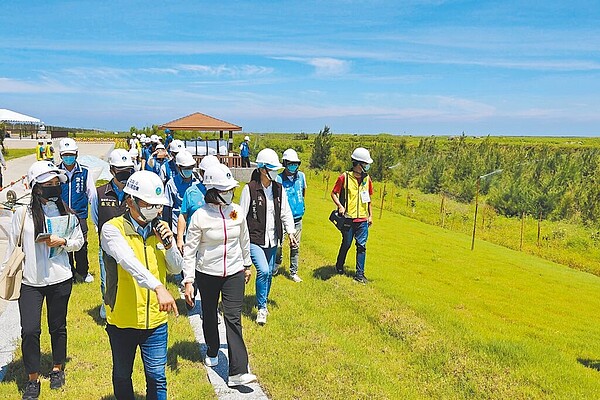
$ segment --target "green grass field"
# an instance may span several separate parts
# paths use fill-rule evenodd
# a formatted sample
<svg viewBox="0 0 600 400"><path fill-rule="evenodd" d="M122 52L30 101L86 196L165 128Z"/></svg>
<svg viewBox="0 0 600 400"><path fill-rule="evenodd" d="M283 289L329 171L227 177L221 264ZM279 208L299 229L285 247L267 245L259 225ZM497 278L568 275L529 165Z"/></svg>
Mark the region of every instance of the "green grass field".
<svg viewBox="0 0 600 400"><path fill-rule="evenodd" d="M471 252L470 236L437 227L384 210L382 219L375 218L368 242L366 275L372 282L364 287L351 279L354 264L353 247L348 255L346 276L335 275L333 266L341 236L327 219L333 204L324 191L318 190L319 180L310 176L299 273L305 281L297 285L283 275L274 278L268 323L263 328L254 323L254 284L248 284L244 314L244 334L250 354L250 364L266 392L274 399L318 399L523 398L591 399L600 397L600 327L596 310L600 309L600 277L480 240ZM50 393L47 379L42 383L43 399L111 399L110 350L104 328L98 323L99 279L91 285L75 285L69 313L69 362L67 366L67 384L63 392ZM214 398L187 320L182 316L170 320L169 394L173 399ZM19 351L0 386L0 398L19 398L18 387L25 380ZM140 395L144 393L141 363L136 361L134 387ZM92 229L90 233L90 258L95 276L97 243ZM49 367L49 341L47 333L43 333L44 364Z"/></svg>
<svg viewBox="0 0 600 400"><path fill-rule="evenodd" d="M35 148L30 148L32 149L6 149L6 153L7 153L4 157L6 161L13 159L18 158L32 154L35 154Z"/></svg>

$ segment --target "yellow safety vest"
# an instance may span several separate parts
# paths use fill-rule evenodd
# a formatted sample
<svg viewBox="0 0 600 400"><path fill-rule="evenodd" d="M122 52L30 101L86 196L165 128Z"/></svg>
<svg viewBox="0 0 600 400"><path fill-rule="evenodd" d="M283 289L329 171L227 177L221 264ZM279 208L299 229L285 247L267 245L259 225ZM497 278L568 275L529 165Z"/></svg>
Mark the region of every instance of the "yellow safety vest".
<svg viewBox="0 0 600 400"><path fill-rule="evenodd" d="M367 196L369 193L369 188L370 176L367 175L360 185L352 173L345 173L344 190L348 192L347 196L348 202L345 206L347 215L354 219L363 218L368 218L369 214L368 206L370 202L364 202L361 193L366 192ZM341 196L345 196L345 193L341 193ZM366 197L370 199L370 195Z"/></svg>
<svg viewBox="0 0 600 400"><path fill-rule="evenodd" d="M45 160L45 151L46 153L45 146L43 145L38 145L36 148L36 159L37 161L41 161Z"/></svg>
<svg viewBox="0 0 600 400"><path fill-rule="evenodd" d="M156 293L151 290L140 287L130 274L117 263L117 281L116 296L114 307L106 307L107 322L120 328L153 329L167 322L168 318L167 313L160 311ZM165 285L166 279L166 268L165 251L155 235L148 237L145 242L141 236L136 232L132 224L123 215L112 219L107 222L118 229L134 252L138 260L156 277Z"/></svg>
<svg viewBox="0 0 600 400"><path fill-rule="evenodd" d="M53 160L54 153L53 153L52 149L52 145L46 145L45 154L46 159L49 160Z"/></svg>

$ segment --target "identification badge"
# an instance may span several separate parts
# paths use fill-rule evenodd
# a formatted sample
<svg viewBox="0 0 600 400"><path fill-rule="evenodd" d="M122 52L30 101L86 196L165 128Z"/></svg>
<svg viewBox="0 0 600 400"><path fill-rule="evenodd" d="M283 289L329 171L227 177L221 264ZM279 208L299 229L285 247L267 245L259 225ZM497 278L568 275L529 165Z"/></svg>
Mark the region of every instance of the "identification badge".
<svg viewBox="0 0 600 400"><path fill-rule="evenodd" d="M368 203L372 200L370 200L370 196L368 192L369 191L362 191L361 193L360 191L360 196L362 204L363 203Z"/></svg>

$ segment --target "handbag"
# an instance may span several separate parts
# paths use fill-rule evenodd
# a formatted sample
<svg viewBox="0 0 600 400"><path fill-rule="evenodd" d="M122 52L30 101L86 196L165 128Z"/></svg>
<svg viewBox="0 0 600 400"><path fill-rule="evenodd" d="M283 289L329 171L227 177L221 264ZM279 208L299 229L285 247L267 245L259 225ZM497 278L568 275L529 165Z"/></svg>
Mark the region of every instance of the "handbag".
<svg viewBox="0 0 600 400"><path fill-rule="evenodd" d="M349 218L344 215L338 213L337 208L330 213L329 219L336 227L336 228L342 232L346 231L351 228L352 224L352 218ZM345 193L345 205L349 204L348 203L348 192L346 188ZM348 174L346 172L346 182L348 178Z"/></svg>
<svg viewBox="0 0 600 400"><path fill-rule="evenodd" d="M24 224L26 212L24 212L21 224L20 231L17 243L10 256L4 265L4 269L0 275L0 298L9 301L16 300L20 297L20 293L23 274L23 263L25 256L25 254L22 249L22 240Z"/></svg>

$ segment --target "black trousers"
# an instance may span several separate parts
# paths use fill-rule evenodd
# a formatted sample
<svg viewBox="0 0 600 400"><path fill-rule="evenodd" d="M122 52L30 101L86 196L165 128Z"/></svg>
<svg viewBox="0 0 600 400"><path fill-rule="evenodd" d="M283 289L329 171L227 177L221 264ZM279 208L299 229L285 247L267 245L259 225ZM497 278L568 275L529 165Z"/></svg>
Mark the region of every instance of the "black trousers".
<svg viewBox="0 0 600 400"><path fill-rule="evenodd" d="M248 372L248 353L242 336L241 315L245 288L244 271L225 277L209 275L196 271L195 279L200 292L203 317L202 326L205 340L208 348L207 355L211 357L217 356L220 345L218 329L217 306L220 294L222 299L224 323L225 323L229 362L229 376Z"/></svg>
<svg viewBox="0 0 600 400"><path fill-rule="evenodd" d="M87 219L83 218L79 218L81 228L84 238L84 243L80 250L75 252L69 252L69 260L73 274L77 273L79 275L84 278L87 276L89 270L88 253L88 247L87 234L88 232Z"/></svg>
<svg viewBox="0 0 600 400"><path fill-rule="evenodd" d="M248 167L249 169L250 165L250 161L249 157L241 157L242 159L242 167Z"/></svg>
<svg viewBox="0 0 600 400"><path fill-rule="evenodd" d="M40 343L42 306L45 298L47 309L47 322L51 339L53 365L64 365L66 358L67 336L66 322L67 308L72 288L72 279L60 283L42 287L34 287L23 284L21 288L21 294L18 301L20 314L23 360L27 374L40 373L40 362L41 356Z"/></svg>

